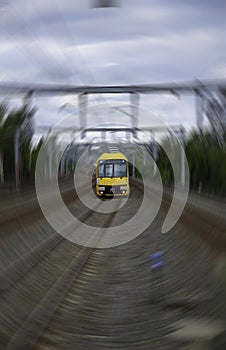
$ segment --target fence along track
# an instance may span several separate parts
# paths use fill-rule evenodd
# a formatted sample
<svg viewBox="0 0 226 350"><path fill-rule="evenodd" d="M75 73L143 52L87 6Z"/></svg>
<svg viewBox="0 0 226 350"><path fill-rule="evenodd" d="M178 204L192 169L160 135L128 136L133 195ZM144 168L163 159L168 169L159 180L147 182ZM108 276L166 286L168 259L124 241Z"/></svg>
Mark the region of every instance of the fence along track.
<svg viewBox="0 0 226 350"><path fill-rule="evenodd" d="M63 274L54 284L27 318L20 328L17 331L12 338L7 347L8 350L27 350L32 349L45 328L53 316L59 305L62 302L72 285L76 280L79 275L86 264L89 258L95 249L87 248L83 247L79 252L75 259L71 262L66 270ZM107 218L103 223L103 227L109 227L117 212L115 211L108 215ZM95 234L89 240L97 243L101 238L96 241ZM118 204L115 210L117 210Z"/></svg>

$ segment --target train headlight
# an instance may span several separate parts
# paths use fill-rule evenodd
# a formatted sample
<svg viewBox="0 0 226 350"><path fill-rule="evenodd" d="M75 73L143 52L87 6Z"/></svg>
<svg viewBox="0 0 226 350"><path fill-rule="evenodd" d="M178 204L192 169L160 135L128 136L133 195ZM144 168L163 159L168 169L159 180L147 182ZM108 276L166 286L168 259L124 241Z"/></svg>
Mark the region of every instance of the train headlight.
<svg viewBox="0 0 226 350"><path fill-rule="evenodd" d="M100 191L105 191L105 187L104 186L100 187L100 185L98 189Z"/></svg>
<svg viewBox="0 0 226 350"><path fill-rule="evenodd" d="M127 186L120 186L120 190L122 191L126 191L127 190Z"/></svg>

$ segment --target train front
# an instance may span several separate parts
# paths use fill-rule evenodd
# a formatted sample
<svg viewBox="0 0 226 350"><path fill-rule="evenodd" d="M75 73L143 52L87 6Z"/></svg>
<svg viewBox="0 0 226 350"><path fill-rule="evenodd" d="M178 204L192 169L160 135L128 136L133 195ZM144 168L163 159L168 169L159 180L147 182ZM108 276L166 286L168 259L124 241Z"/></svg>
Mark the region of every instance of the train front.
<svg viewBox="0 0 226 350"><path fill-rule="evenodd" d="M117 196L129 196L129 176L128 161L126 157L121 153L104 153L98 158L96 166L96 194L99 196L110 196L108 197Z"/></svg>

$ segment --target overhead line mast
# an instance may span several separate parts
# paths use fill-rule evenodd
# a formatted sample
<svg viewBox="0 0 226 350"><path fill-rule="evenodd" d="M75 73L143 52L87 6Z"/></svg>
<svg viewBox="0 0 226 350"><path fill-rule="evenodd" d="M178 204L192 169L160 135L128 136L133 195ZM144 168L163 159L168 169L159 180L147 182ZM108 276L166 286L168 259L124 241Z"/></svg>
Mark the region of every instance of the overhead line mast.
<svg viewBox="0 0 226 350"><path fill-rule="evenodd" d="M225 111L226 101L226 80L215 80L200 81L198 80L183 82L175 82L141 85L143 84L133 85L117 85L113 86L109 85L95 85L85 86L50 84L21 84L10 82L4 82L0 83L0 94L20 94L25 95L29 93L37 95L60 95L69 94L82 96L92 94L122 94L120 93L130 94L133 98L139 94L173 94L177 96L184 94L194 95L196 99L197 125L201 131L203 127L203 116L205 115L209 121L211 126L216 133L220 143L224 143L224 137L226 129L226 115ZM87 117L83 113L80 117L85 119ZM81 103L86 103L86 99L82 98ZM215 125L217 121L217 128Z"/></svg>

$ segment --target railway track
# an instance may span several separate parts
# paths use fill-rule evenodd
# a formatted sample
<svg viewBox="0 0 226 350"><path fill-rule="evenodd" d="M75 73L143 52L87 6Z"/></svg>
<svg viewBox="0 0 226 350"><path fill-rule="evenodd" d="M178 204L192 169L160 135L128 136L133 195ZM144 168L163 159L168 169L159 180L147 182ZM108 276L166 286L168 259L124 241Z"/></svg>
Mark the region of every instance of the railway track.
<svg viewBox="0 0 226 350"><path fill-rule="evenodd" d="M5 289L5 281L1 280L9 272L9 280L16 266L17 274L22 275L22 271L27 269L37 261L46 255L52 249L59 244L62 239L50 226L44 216L39 206L37 198L29 195L27 201L20 198L12 202L5 206L0 217L0 256L1 254L0 266L3 273L0 271L0 279L2 283L0 285L0 289ZM87 208L83 206L79 200L75 191L71 183L63 188L61 194L65 204L70 211L75 212L79 220L84 221L91 211L87 211ZM53 212L58 210L54 202L54 194L50 199L50 203L49 205ZM86 188L84 188L84 193L86 193ZM29 266L27 263L29 260Z"/></svg>
<svg viewBox="0 0 226 350"><path fill-rule="evenodd" d="M46 256L47 256L57 247L64 241L63 237L58 234L53 234L48 238L44 240L33 249L29 251L8 265L0 275L0 291L7 290L12 286L21 278L28 272ZM78 218L79 221L83 221L93 214L93 212L91 209L82 213ZM97 204L96 208L99 206Z"/></svg>
<svg viewBox="0 0 226 350"><path fill-rule="evenodd" d="M170 234L161 235L161 228L169 203L166 196L158 216L144 233L129 243L111 249L92 249L79 247L57 236L51 231L47 236L47 240L35 246L34 252L26 253L21 260L14 259L14 265L9 266L0 277L1 286L1 308L2 312L1 331L2 349L35 349L39 350L62 349L79 349L85 350L118 348L119 349L144 350L152 348L161 349L176 349L175 344L165 341L165 336L171 329L172 322L184 315L185 310L165 310L160 304L152 302L152 289L155 279L149 268L149 255L158 250L165 250L166 267L163 275L165 296L169 296L181 291L188 293L211 292L210 279L214 264L215 255L210 243L201 244L205 237L199 234L200 225L199 220L204 220L200 213L199 219L191 221L189 211L184 214ZM104 215L88 212L81 214L80 220L94 227L102 227L119 225L134 214L142 201L142 187L133 186L132 194L126 205L115 214ZM197 309L186 310L187 314L207 314L214 318L214 306L209 302L200 304ZM221 221L218 226L213 223L212 230L207 231L210 236L214 229L220 231ZM77 212L79 207L70 203L71 211ZM27 266L31 262L30 266L25 269L21 266ZM13 283L6 282L14 279ZM43 229L48 229L44 224Z"/></svg>
<svg viewBox="0 0 226 350"><path fill-rule="evenodd" d="M25 326L20 330L16 334L9 346L9 348L19 348L23 349L28 347L27 343L23 343L24 336L23 335L24 329L27 329L27 325L32 323L32 320L40 318L39 314L40 310L46 310L45 305L53 309L56 307L56 301L58 297L58 304L75 278L80 272L92 253L93 249L73 247L73 249L78 250L74 259L69 264L65 271L53 285L42 299L41 304L38 305L25 322ZM61 245L64 240L60 236L54 235L42 243L34 250L26 254L21 258L18 259L5 270L0 279L1 283L1 290L5 291L13 287L18 280L22 278L30 272L32 275L34 265L39 270L38 263L43 261L43 257L49 260L49 257L51 261L51 253L53 249L57 248L61 255L64 249ZM89 210L78 217L81 221L87 219L93 215L93 210ZM115 212L108 215L102 224L108 226L115 214ZM36 329L34 334L37 334L41 331ZM51 317L48 311L48 317ZM119 203L117 203L116 210ZM79 231L79 225L77 229ZM95 235L95 229L94 231L94 237Z"/></svg>
<svg viewBox="0 0 226 350"><path fill-rule="evenodd" d="M65 296L87 263L94 249L81 248L76 256L69 265L64 272L41 300L14 335L7 347L8 350L15 349L13 350L31 349L37 341L46 326L49 322L59 305L64 300ZM104 224L108 227L116 214L116 211L108 215L107 219L105 219ZM118 207L118 202L115 208L115 211ZM92 241L95 237L90 237ZM90 212L89 216L93 214ZM95 236L95 229L93 235Z"/></svg>
<svg viewBox="0 0 226 350"><path fill-rule="evenodd" d="M226 216L225 201L219 201L214 204L205 205L207 204L202 200L196 196L193 198L191 194L188 198L185 208L180 219L179 220L179 224L189 229L190 234L192 235L194 239L200 239L202 243L208 246L213 252L216 256L222 253L226 253L226 235L225 231L226 227ZM163 194L162 203L161 208L163 212L167 213L169 209L172 199L172 191L167 190ZM143 185L141 181L137 179L133 179L132 181L134 185L139 191L143 192ZM210 201L211 204L211 198Z"/></svg>

